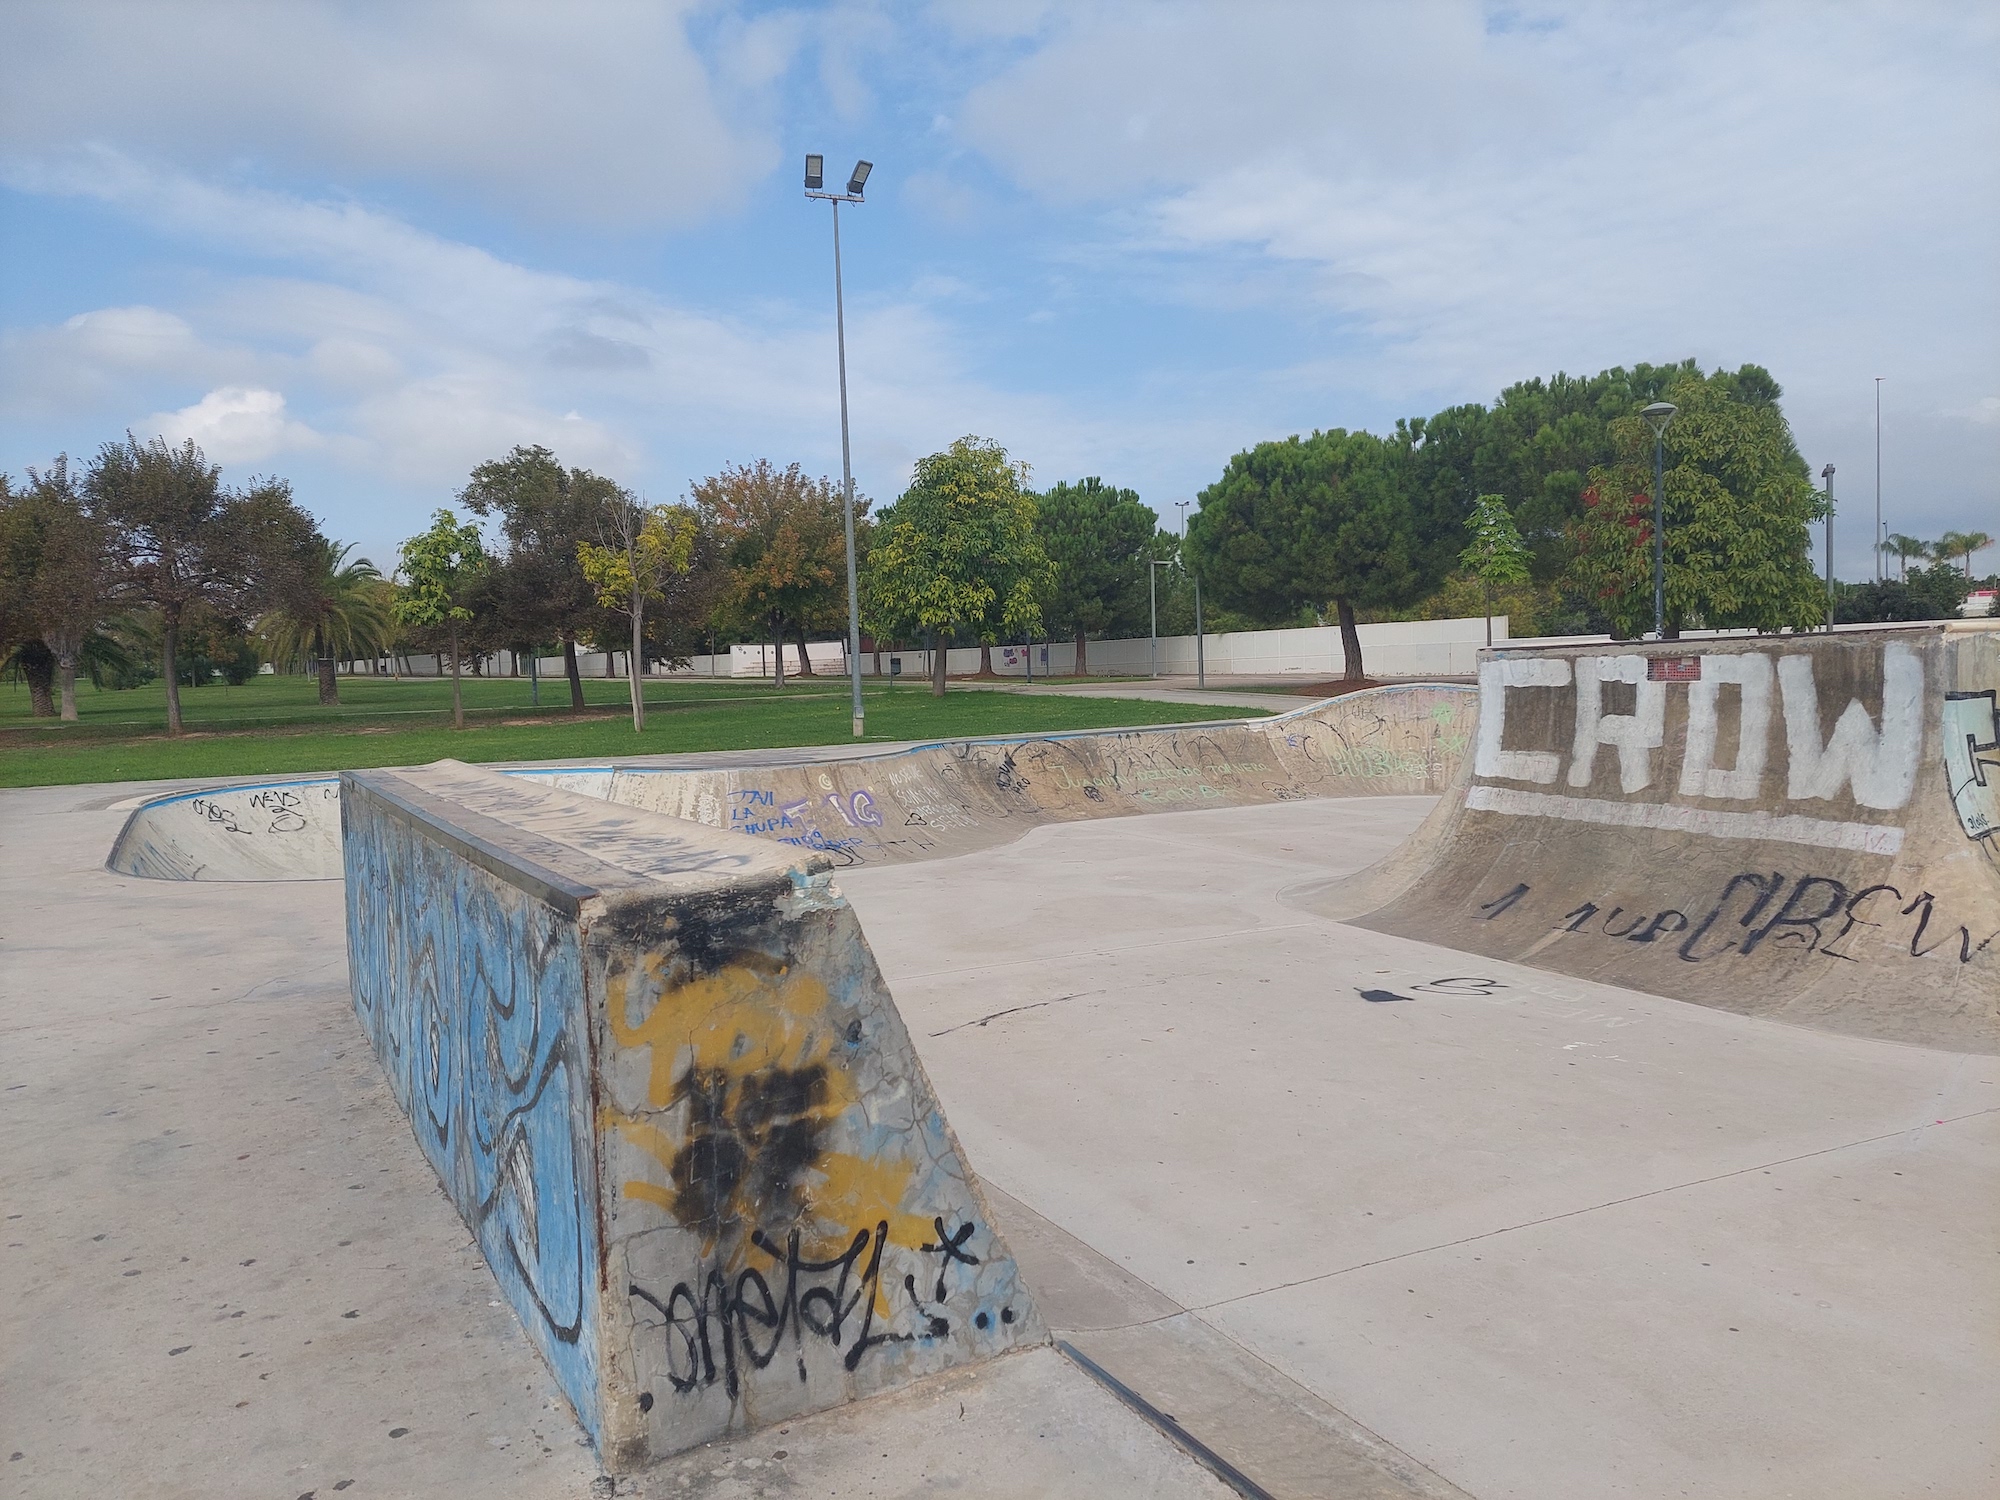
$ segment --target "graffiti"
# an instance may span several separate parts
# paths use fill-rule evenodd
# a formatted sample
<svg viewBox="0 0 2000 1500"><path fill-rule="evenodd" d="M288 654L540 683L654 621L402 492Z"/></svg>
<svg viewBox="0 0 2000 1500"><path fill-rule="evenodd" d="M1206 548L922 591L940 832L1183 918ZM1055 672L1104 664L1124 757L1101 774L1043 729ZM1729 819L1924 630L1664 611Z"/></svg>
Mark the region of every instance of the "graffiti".
<svg viewBox="0 0 2000 1500"><path fill-rule="evenodd" d="M1671 660L1672 671L1654 672L1651 664L1664 660L1640 653L1499 659L1480 664L1481 707L1473 769L1482 778L1551 785L1561 776L1572 789L1590 789L1596 778L1600 750L1615 750L1619 790L1628 797L1661 783L1670 688L1684 691L1687 730L1676 786L1680 795L1745 801L1766 795L1772 720L1781 718L1786 760L1783 796L1792 801L1851 799L1858 807L1886 811L1904 807L1915 785L1922 738L1923 659L1917 649L1892 641L1883 647L1879 715L1854 699L1844 706L1825 735L1811 654L1720 653ZM1510 694L1568 689L1573 702L1566 775L1563 752L1550 748L1511 748L1506 745ZM1725 687L1735 703L1734 765L1718 765ZM1607 689L1616 686L1630 711L1611 711ZM1566 816L1562 806L1542 807L1542 815Z"/></svg>
<svg viewBox="0 0 2000 1500"><path fill-rule="evenodd" d="M907 1330L876 1326L884 1304L882 1277L890 1230L886 1220L856 1231L838 1254L816 1258L803 1251L801 1231L792 1229L782 1249L761 1231L751 1231L750 1244L770 1265L741 1267L732 1275L721 1266L707 1266L692 1279L677 1282L664 1301L635 1281L628 1292L655 1312L666 1344L664 1368L673 1391L684 1395L720 1383L731 1402L740 1397L745 1371L769 1369L789 1338L798 1382L808 1383L807 1342L821 1342L841 1354L841 1367L850 1374L860 1369L869 1352L884 1345L922 1343L948 1338L953 1330L947 1310L954 1264L976 1269L982 1260L966 1248L976 1226L967 1220L948 1232L942 1215L933 1216L934 1236L915 1249L939 1257L935 1282L927 1299L919 1290L914 1270L902 1277L903 1298L912 1315ZM979 1328L992 1327L994 1315L982 1309L971 1316ZM1010 1326L1017 1316L1011 1305L999 1308L998 1322Z"/></svg>
<svg viewBox="0 0 2000 1500"><path fill-rule="evenodd" d="M2000 940L2000 927L1976 939L1972 927L1938 916L1936 895L1926 889L1913 895L1882 881L1855 888L1835 877L1819 874L1790 875L1782 871L1744 871L1731 876L1713 900L1691 903L1688 908L1629 907L1590 899L1575 904L1554 920L1552 930L1645 945L1665 942L1679 960L1695 965L1732 953L1745 958L1764 950L1850 962L1860 959L1852 948L1875 930L1892 949L1919 960L1941 949L1963 966ZM1491 922L1512 911L1531 895L1531 886L1523 883L1477 907L1483 921Z"/></svg>
<svg viewBox="0 0 2000 1500"><path fill-rule="evenodd" d="M344 851L351 981L356 1011L423 1151L475 1237L500 1287L594 1437L598 1415L594 1282L596 1232L587 1115L590 1092L581 954L574 925L499 875L461 858L412 815L369 794L364 787L350 795Z"/></svg>
<svg viewBox="0 0 2000 1500"><path fill-rule="evenodd" d="M218 825L224 832L249 836L255 831L242 827L237 821L234 810L222 803L209 798L197 798L190 801L190 809L205 821Z"/></svg>
<svg viewBox="0 0 2000 1500"><path fill-rule="evenodd" d="M2000 755L1987 753L2000 751L2000 716L1996 716L1996 690L1990 689L1979 692L1947 692L1943 699L1943 754L1948 793L1966 837L1976 840L1993 838L2000 829Z"/></svg>
<svg viewBox="0 0 2000 1500"><path fill-rule="evenodd" d="M298 832L308 828L308 821L301 811L306 800L298 793L289 789L272 789L254 794L249 799L249 806L273 814L267 830L274 834Z"/></svg>

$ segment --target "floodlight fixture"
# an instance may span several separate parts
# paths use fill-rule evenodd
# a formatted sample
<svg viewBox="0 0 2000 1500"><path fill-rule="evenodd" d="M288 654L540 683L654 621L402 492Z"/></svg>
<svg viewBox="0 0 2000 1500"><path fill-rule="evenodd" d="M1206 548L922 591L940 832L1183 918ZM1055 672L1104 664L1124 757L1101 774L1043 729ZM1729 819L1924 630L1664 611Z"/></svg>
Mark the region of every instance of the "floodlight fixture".
<svg viewBox="0 0 2000 1500"><path fill-rule="evenodd" d="M1646 419L1654 430L1657 439L1663 437L1664 430L1677 413L1677 408L1673 403L1659 401L1642 408L1640 415Z"/></svg>
<svg viewBox="0 0 2000 1500"><path fill-rule="evenodd" d="M847 191L850 196L857 198L862 197L866 181L872 170L872 162L862 160L857 162L847 185Z"/></svg>
<svg viewBox="0 0 2000 1500"><path fill-rule="evenodd" d="M817 154L808 154L805 159L805 188L809 191L822 190L824 182L823 165L824 156Z"/></svg>

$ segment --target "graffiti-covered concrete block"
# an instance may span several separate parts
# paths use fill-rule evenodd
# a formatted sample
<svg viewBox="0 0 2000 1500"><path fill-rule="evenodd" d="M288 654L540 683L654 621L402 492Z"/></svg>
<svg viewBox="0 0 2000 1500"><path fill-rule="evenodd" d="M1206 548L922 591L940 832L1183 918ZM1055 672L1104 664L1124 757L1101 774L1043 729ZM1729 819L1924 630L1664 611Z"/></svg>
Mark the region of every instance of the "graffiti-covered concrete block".
<svg viewBox="0 0 2000 1500"><path fill-rule="evenodd" d="M1471 764L1408 849L1382 869L1301 902L1363 925L1721 1007L1910 1042L2000 1052L2000 730L1993 707L2000 682L2000 628L1959 623L1864 632L1497 651L1482 657L1479 715Z"/></svg>
<svg viewBox="0 0 2000 1500"><path fill-rule="evenodd" d="M415 771L346 773L341 780L350 964L355 1006L420 1144L607 1465L621 1470L713 1438L880 1391L1047 1335L948 1127L855 917L818 859L654 813L447 762Z"/></svg>

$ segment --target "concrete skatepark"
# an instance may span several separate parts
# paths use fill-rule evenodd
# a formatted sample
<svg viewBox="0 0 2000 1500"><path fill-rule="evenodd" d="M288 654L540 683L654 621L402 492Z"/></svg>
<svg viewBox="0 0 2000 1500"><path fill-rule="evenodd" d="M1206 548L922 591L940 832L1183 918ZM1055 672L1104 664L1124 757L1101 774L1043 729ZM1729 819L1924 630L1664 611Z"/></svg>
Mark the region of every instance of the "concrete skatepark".
<svg viewBox="0 0 2000 1500"><path fill-rule="evenodd" d="M821 870L874 956L914 1055L1042 1323L1269 1494L1988 1495L1995 1487L1994 1105L1992 839L1979 833L1995 736L1973 713L1997 682L1990 634L1901 632L1716 647L1501 655L1481 703L1447 689L1369 695L1272 724L910 751L900 758L716 767L582 783L519 777L518 792L637 822L672 815L712 855L770 792L777 864ZM91 1483L129 1493L429 1493L470 1482L500 1494L713 1493L1227 1494L1220 1481L1046 1345L924 1376L890 1394L764 1427L605 1482L578 1413L504 1294L506 1260L447 1200L354 1014L339 886L328 880L132 879L99 866L125 824L124 856L186 877L219 862L125 788L4 793L7 982L10 1308L3 1381L9 1485L35 1495ZM1577 901L1545 915L1559 941L1481 944L1455 927L1525 860L1611 892L1643 853L1659 881L1759 874L1709 926L1754 973L1677 999L1563 953ZM1756 828L1758 863L1680 813L1616 814L1627 823L1492 811L1479 788L1867 827L1828 869L1786 866L1798 824ZM267 786L170 802L247 849L250 810L337 851L306 789ZM1598 901L1586 924L1683 942L1708 909L1662 894ZM1709 665L1754 647L1772 661L1763 772L1750 778L1743 664ZM1885 663L1898 645L1919 659L1914 730L1902 726ZM1532 758L1605 744L1584 782ZM1817 723L1783 700L1803 655L1812 667ZM1638 826L1659 844L1564 845L1568 835ZM1873 986L1830 986L1811 964L1865 968ZM1732 685L1702 708L1688 682ZM1599 699L1577 704L1584 657Z"/></svg>

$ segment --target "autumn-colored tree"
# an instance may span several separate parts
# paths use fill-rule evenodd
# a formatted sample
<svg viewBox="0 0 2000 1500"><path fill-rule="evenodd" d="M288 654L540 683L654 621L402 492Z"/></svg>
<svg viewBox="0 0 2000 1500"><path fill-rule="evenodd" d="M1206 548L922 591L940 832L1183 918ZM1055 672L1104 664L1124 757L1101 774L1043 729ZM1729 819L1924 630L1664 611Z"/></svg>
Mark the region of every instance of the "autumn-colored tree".
<svg viewBox="0 0 2000 1500"><path fill-rule="evenodd" d="M802 675L812 674L805 639L808 629L825 628L844 618L846 562L841 491L829 478L809 479L796 462L782 470L762 458L754 463L731 466L693 486L691 498L717 533L727 576L723 601L725 612L759 629L773 644L776 681L782 686L784 641L788 624L795 633ZM869 538L868 501L856 497L856 550L865 552Z"/></svg>
<svg viewBox="0 0 2000 1500"><path fill-rule="evenodd" d="M578 543L579 564L595 591L599 605L628 616L632 638L627 660L634 732L643 732L645 710L642 679L645 660L645 617L648 604L666 604L675 581L689 574L699 525L697 514L687 506L647 506L622 491L604 509L605 543Z"/></svg>

